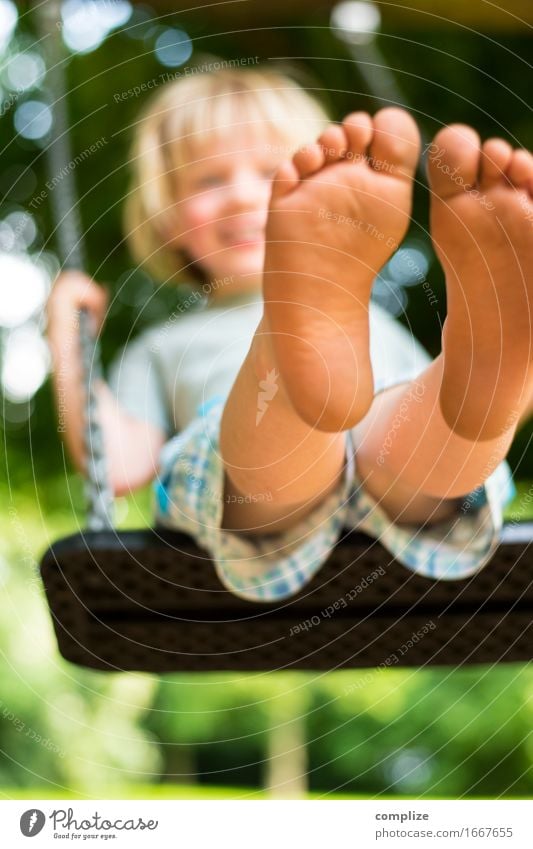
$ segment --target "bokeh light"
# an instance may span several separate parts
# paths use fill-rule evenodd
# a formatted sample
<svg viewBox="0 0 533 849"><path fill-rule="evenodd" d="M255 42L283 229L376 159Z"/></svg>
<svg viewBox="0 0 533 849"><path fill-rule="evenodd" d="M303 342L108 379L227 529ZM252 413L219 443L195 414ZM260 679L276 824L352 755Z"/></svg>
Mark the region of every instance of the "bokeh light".
<svg viewBox="0 0 533 849"><path fill-rule="evenodd" d="M403 313L407 305L408 300L407 295L404 289L385 277L384 277L383 272L375 279L372 291L372 300L388 312L394 316L398 316Z"/></svg>
<svg viewBox="0 0 533 849"><path fill-rule="evenodd" d="M17 24L18 18L18 13L15 4L9 0L0 0L0 51L4 50L9 42Z"/></svg>
<svg viewBox="0 0 533 849"><path fill-rule="evenodd" d="M35 52L21 52L14 55L7 63L5 67L5 81L11 90L19 92L27 91L40 83L44 77L45 69L45 65L41 56Z"/></svg>
<svg viewBox="0 0 533 849"><path fill-rule="evenodd" d="M50 280L47 270L41 263L33 262L28 256L5 253L0 253L0 326L7 328L13 328L23 323L43 308L49 290Z"/></svg>
<svg viewBox="0 0 533 849"><path fill-rule="evenodd" d="M30 419L35 406L35 401L34 396L28 400L14 402L3 393L2 398L1 412L2 418L2 426L4 430L17 430L25 426Z"/></svg>
<svg viewBox="0 0 533 849"><path fill-rule="evenodd" d="M401 792L407 793L416 791L426 786L430 780L432 771L430 763L430 756L428 751L410 748L395 753L386 761L385 772L387 779Z"/></svg>
<svg viewBox="0 0 533 849"><path fill-rule="evenodd" d="M42 138L47 135L52 125L52 113L48 105L41 101L33 100L29 100L18 106L15 112L14 119L15 128L21 137L31 140L37 140Z"/></svg>
<svg viewBox="0 0 533 849"><path fill-rule="evenodd" d="M134 40L143 40L153 35L156 30L157 26L154 22L153 10L148 7L136 4L133 9L132 14L130 18L128 27L124 31L125 35Z"/></svg>
<svg viewBox="0 0 533 849"><path fill-rule="evenodd" d="M7 228L11 231L12 237L12 249L18 252L24 251L33 245L37 236L37 226L34 217L26 211L15 211L7 215L4 221L0 222L0 228Z"/></svg>
<svg viewBox="0 0 533 849"><path fill-rule="evenodd" d="M332 11L331 20L332 27L336 29L340 37L351 44L368 44L373 41L381 22L381 15L378 7L372 2L360 2L356 0L347 0L336 5Z"/></svg>
<svg viewBox="0 0 533 849"><path fill-rule="evenodd" d="M411 286L422 282L426 279L430 264L426 250L423 249L421 244L416 244L408 243L395 253L387 265L387 276L390 276L397 283L402 286Z"/></svg>
<svg viewBox="0 0 533 849"><path fill-rule="evenodd" d="M177 67L183 64L189 59L193 52L193 48L191 40L187 33L178 29L165 28L157 37L155 45L155 54L159 62L166 67Z"/></svg>
<svg viewBox="0 0 533 849"><path fill-rule="evenodd" d="M132 5L126 0L65 0L62 6L63 27L62 32L65 43L73 51L83 53L91 52L99 47L112 30L127 23L132 13Z"/></svg>
<svg viewBox="0 0 533 849"><path fill-rule="evenodd" d="M2 367L2 387L3 393L7 399L15 403L21 403L29 400L37 391L46 379L49 369L49 361L50 357L47 345L43 338L37 325L33 323L28 323L11 331L5 335L3 346Z"/></svg>

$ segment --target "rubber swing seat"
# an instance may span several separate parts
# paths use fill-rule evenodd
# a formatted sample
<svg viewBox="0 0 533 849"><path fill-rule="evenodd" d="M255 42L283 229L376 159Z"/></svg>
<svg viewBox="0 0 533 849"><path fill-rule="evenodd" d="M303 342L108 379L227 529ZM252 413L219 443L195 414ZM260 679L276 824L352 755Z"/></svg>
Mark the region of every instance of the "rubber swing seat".
<svg viewBox="0 0 533 849"><path fill-rule="evenodd" d="M394 560L378 542L356 532L346 532L326 564L299 594L279 603L253 603L237 597L221 585L207 553L198 548L192 539L180 533L159 530L83 532L58 541L46 551L40 567L61 655L70 662L94 669L112 671L185 672L287 670L301 669L324 670L373 667L412 667L530 661L533 657L533 573L530 547L533 540L533 522L505 525L500 544L490 563L473 577L457 581L433 581L411 572Z"/></svg>

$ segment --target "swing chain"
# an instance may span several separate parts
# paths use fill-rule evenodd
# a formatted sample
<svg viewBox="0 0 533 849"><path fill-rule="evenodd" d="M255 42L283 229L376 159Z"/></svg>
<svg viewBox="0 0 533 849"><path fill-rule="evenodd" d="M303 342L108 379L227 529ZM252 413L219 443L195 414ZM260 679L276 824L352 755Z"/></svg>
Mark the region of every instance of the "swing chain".
<svg viewBox="0 0 533 849"><path fill-rule="evenodd" d="M55 222L58 250L63 267L67 269L81 269L85 268L81 223L74 178L70 165L72 159L66 101L66 88L64 66L66 58L61 35L62 26L59 0L41 0L36 7L42 47L46 60L47 69L46 80L53 120L46 150L47 169L50 175L62 174L61 190L50 193L53 217ZM104 530L113 528L113 495L109 484L102 428L98 420L98 408L95 385L101 378L101 367L99 345L91 330L89 315L83 309L79 315L79 330L84 386L86 395L85 418L85 451L87 459L85 478L85 489L88 506L88 529L93 530Z"/></svg>

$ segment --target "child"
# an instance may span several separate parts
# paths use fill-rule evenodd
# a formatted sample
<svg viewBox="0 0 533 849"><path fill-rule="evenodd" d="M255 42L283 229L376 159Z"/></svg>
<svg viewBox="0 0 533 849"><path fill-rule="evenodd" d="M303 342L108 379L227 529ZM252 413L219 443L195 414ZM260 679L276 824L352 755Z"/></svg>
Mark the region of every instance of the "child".
<svg viewBox="0 0 533 849"><path fill-rule="evenodd" d="M432 362L407 330L369 300L373 279L403 239L410 220L413 175L421 152L417 127L408 112L394 108L350 114L341 125L329 124L321 107L297 85L279 73L257 69L200 74L173 82L157 95L139 125L132 160L134 183L126 205L127 235L135 258L162 279L193 282L192 293L164 325L145 331L123 351L98 395L113 487L118 495L142 486L157 474L157 523L192 534L213 559L222 583L241 597L259 601L287 598L302 588L326 560L344 527L358 527L378 539L407 568L433 578L465 578L486 564L497 545L503 507L513 489L504 459L518 424L530 413L533 397L531 341L533 157L496 138L481 144L472 128L456 125L442 129L428 149L432 239L446 274L448 309L441 354ZM75 463L84 468L83 415L78 360L68 355L65 343L79 307L90 309L97 327L103 322L106 300L102 289L82 274L66 273L57 282L49 304L49 333L58 390L68 397L65 438Z"/></svg>

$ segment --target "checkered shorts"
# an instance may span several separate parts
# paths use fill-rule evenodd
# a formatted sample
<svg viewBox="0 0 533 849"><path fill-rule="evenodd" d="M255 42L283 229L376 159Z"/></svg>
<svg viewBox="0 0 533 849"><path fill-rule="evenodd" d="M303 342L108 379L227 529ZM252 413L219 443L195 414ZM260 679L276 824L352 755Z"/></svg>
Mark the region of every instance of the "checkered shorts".
<svg viewBox="0 0 533 849"><path fill-rule="evenodd" d="M355 472L353 435L351 431L346 431L346 459L343 479L336 490L311 512L289 529L275 534L250 537L221 529L223 509L224 468L219 449L220 423L225 401L218 395L198 410L198 417L182 432L164 446L161 457L160 474L156 484L157 524L190 534L212 559L222 584L239 596L254 601L280 600L292 596L309 582L327 559L345 529L357 529L378 540L401 563L410 570L434 579L452 579L465 578L479 570L488 562L498 543L502 522L503 507L515 493L508 465L503 462L479 489L464 498L455 516L448 521L422 528L395 525L358 480Z"/></svg>

